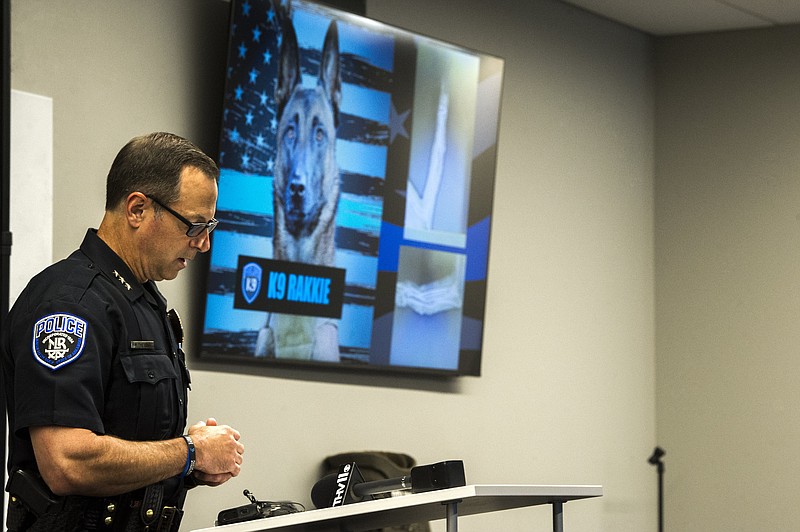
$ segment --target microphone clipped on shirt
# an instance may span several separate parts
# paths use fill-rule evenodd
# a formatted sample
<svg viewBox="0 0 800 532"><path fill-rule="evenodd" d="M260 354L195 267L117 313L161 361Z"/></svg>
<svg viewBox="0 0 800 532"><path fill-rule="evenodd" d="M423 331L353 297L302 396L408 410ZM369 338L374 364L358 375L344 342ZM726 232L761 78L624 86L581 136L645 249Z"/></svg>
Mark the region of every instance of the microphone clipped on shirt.
<svg viewBox="0 0 800 532"><path fill-rule="evenodd" d="M311 491L312 503L318 508L333 507L373 498L373 495L389 493L395 491L407 491L417 493L462 486L466 485L463 460L450 460L428 465L412 467L409 476L371 481L365 481L355 462L343 464L339 467L338 472L327 475L316 482Z"/></svg>

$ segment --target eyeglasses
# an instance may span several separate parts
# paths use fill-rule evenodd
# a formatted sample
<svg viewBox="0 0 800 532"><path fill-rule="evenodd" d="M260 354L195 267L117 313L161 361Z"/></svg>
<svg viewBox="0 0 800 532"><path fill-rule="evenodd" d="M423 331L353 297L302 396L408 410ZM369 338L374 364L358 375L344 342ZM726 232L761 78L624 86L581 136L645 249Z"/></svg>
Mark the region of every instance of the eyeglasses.
<svg viewBox="0 0 800 532"><path fill-rule="evenodd" d="M213 218L207 222L192 222L187 219L154 197L152 196L146 196L156 203L183 223L188 226L188 230L186 232L186 236L193 238L197 237L206 230L210 233L215 229L219 221Z"/></svg>

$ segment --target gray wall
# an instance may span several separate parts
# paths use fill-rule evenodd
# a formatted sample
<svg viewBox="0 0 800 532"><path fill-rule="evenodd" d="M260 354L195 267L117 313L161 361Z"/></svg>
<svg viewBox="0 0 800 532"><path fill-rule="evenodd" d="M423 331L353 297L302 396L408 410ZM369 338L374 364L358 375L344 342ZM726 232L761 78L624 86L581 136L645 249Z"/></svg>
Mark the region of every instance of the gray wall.
<svg viewBox="0 0 800 532"><path fill-rule="evenodd" d="M184 530L211 525L219 509L242 504L244 487L263 498L307 501L322 457L339 451L373 449L409 452L421 463L463 458L470 483L603 484L604 498L567 504L566 521L570 531L655 531L656 477L646 460L655 444L654 101L652 42L646 36L552 0L487 2L467 0L458 3L406 0L402 2L367 2L369 16L504 57L506 62L482 377L447 381L215 367L192 360L191 421L213 416L242 430L248 448L242 476L217 489L199 489L190 495ZM162 128L190 137L214 153L218 128L227 3L217 0L126 1L120 0L13 0L12 5L12 87L53 97L55 114L55 257L67 255L79 242L86 227L99 224L103 202L104 177L116 150L133 135ZM465 518L460 526L463 531L552 529L548 507ZM194 263L186 276L160 286L196 332L201 321L197 309L202 269Z"/></svg>
<svg viewBox="0 0 800 532"><path fill-rule="evenodd" d="M800 526L800 488L797 481L800 441L800 355L800 276L800 31L800 26L786 28L661 39L657 46L656 284L657 288L657 413L659 442L667 449L666 500L668 530L707 531L797 530Z"/></svg>

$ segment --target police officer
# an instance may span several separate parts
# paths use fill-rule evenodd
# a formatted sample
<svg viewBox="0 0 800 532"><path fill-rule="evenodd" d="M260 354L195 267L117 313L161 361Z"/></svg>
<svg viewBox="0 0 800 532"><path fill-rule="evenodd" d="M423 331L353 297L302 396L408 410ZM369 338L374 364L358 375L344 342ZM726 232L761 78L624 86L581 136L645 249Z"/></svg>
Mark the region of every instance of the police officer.
<svg viewBox="0 0 800 532"><path fill-rule="evenodd" d="M175 278L197 254L209 250L218 190L219 169L213 161L190 142L173 134L156 133L132 139L118 154L108 174L105 213L98 230L89 229L78 251L34 277L15 303L3 328L0 348L9 422L9 503L8 525L10 530L178 530L186 488L199 484L216 486L239 474L244 450L238 431L209 419L185 429L189 376L180 344L182 337L179 321L154 283Z"/></svg>

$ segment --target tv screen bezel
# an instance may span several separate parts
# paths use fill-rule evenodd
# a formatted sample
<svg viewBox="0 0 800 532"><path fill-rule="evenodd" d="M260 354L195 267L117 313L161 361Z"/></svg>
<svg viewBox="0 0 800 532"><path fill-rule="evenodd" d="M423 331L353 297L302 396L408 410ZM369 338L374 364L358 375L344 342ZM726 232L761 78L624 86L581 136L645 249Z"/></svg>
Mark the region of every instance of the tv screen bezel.
<svg viewBox="0 0 800 532"><path fill-rule="evenodd" d="M441 377L480 376L484 346L486 301L489 261L489 250L491 243L491 227L497 164L497 152L502 93L502 78L504 74L504 60L497 56L447 42L360 15L344 11L338 8L310 0L294 0L290 2L317 6L322 10L330 12L336 20L357 21L368 25L381 27L383 31L395 33L410 39L421 39L480 57L483 62L489 62L494 73L499 72L500 86L496 95L497 107L494 116L494 132L491 145L484 153L484 166L488 167L489 178L471 179L467 197L471 200L468 208L473 209L473 203L480 202L486 212L485 234L486 244L485 254L482 258L483 278L471 284L472 297L468 297L465 280L464 306L470 301L479 305L471 313L480 320L477 354L467 358L466 365L463 350L459 348L458 367L451 369L386 364L327 362L286 358L257 358L251 355L236 355L217 352L209 348L204 342L208 309L209 283L212 268L210 256L207 262L203 299L202 326L199 334L200 346L197 351L199 360L213 362L226 362L264 367L311 369L325 371L365 372ZM241 0L231 0L229 29L234 25L236 8L241 4ZM233 30L229 34L226 68L235 43ZM224 133L224 119L220 131L220 146ZM226 80L225 87L226 96L230 89ZM379 278L386 273L379 270L376 274ZM212 234L212 241L218 237L218 231ZM465 309L461 308L462 321L465 317ZM373 325L376 319L373 315Z"/></svg>

